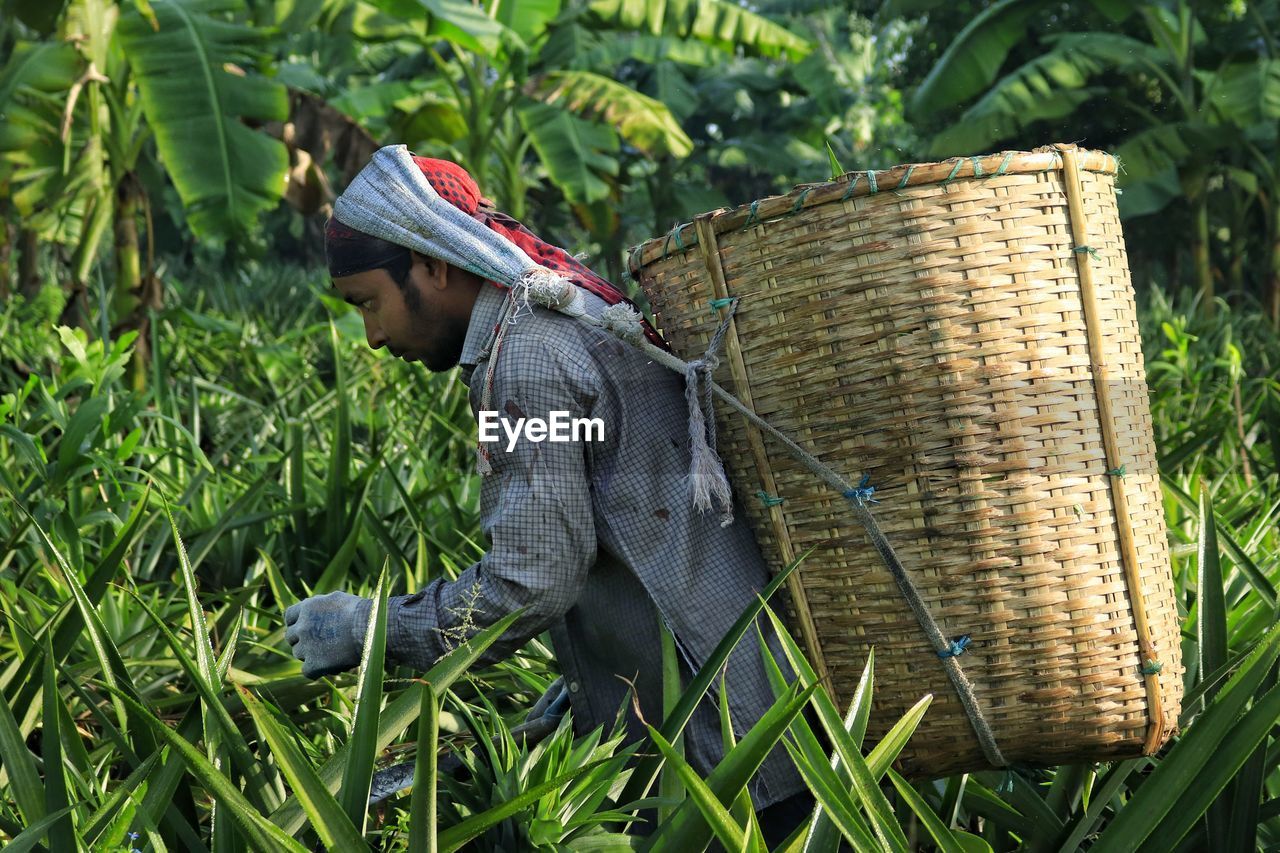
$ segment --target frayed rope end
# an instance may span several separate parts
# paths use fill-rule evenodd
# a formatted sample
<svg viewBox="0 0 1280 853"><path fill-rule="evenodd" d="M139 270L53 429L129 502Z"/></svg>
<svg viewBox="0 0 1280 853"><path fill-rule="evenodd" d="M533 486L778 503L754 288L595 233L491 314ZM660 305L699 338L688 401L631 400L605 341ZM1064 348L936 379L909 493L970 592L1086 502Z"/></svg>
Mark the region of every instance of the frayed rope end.
<svg viewBox="0 0 1280 853"><path fill-rule="evenodd" d="M693 505L700 513L711 509L714 500L719 502L722 509L721 527L732 523L732 496L731 489L720 459L708 441L706 420L699 398L699 374L704 368L703 362L695 361L686 366L686 400L689 410L688 431L691 456L689 482Z"/></svg>
<svg viewBox="0 0 1280 853"><path fill-rule="evenodd" d="M536 266L523 271L515 283L515 287L524 300L526 305L531 302L552 310L568 314L582 314L584 309L584 301L578 288L570 280L559 273L542 266Z"/></svg>
<svg viewBox="0 0 1280 853"><path fill-rule="evenodd" d="M600 325L620 339L635 346L641 346L644 335L641 315L629 305L624 302L619 302L604 309L600 316Z"/></svg>

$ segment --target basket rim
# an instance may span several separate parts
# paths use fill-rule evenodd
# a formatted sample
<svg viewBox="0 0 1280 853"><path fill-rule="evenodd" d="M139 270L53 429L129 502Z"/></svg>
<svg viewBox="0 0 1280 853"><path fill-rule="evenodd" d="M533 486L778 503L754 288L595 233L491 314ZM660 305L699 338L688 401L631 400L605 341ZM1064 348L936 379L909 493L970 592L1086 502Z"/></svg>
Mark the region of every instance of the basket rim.
<svg viewBox="0 0 1280 853"><path fill-rule="evenodd" d="M1083 149L1071 143L1053 143L1028 151L1017 149L982 155L950 157L945 160L902 164L888 169L849 171L830 181L797 184L787 194L770 196L730 208L721 208L694 216L694 220L709 219L714 235L737 231L766 220L795 214L805 209L837 200L842 201L886 191L894 192L910 187L949 183L954 180L992 177L1004 174L1033 173L1063 169L1061 150L1075 150L1079 170L1114 175L1121 169L1117 156L1100 149ZM679 223L664 235L651 238L627 250L627 269L633 278L647 265L698 245L695 222Z"/></svg>

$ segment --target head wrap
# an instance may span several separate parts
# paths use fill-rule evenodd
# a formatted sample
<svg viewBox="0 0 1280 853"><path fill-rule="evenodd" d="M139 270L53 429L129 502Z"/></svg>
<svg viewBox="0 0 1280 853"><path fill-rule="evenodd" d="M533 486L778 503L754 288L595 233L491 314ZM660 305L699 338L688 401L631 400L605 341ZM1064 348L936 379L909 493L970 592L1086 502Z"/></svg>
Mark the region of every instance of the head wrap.
<svg viewBox="0 0 1280 853"><path fill-rule="evenodd" d="M635 304L618 289L562 249L544 241L512 217L497 211L465 169L450 161L413 155L403 144L380 148L335 203L334 213L326 228L326 250L333 277L390 265L402 251L390 245L412 249L470 271L502 288L509 288L530 275L553 275L603 299L607 305L625 304L635 309ZM669 346L646 320L642 323L644 334L652 343L670 352ZM368 241L366 235L377 237L386 242Z"/></svg>

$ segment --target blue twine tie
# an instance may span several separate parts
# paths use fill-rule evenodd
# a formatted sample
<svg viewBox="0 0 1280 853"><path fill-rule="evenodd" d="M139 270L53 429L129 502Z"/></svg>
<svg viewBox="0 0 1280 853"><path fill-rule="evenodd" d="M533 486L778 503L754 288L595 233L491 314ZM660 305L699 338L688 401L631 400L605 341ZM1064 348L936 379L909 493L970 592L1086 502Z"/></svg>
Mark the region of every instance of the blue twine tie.
<svg viewBox="0 0 1280 853"><path fill-rule="evenodd" d="M948 649L937 651L938 658L943 658L959 656L971 645L971 635L964 634L949 643Z"/></svg>
<svg viewBox="0 0 1280 853"><path fill-rule="evenodd" d="M855 501L861 504L866 503L873 503L877 504L881 502L871 496L875 493L875 487L867 485L870 478L869 474L864 474L858 486L847 490L843 494L844 497Z"/></svg>
<svg viewBox="0 0 1280 853"><path fill-rule="evenodd" d="M779 505L784 502L784 498L777 496L773 496L762 490L758 490L756 495L765 507L770 507Z"/></svg>

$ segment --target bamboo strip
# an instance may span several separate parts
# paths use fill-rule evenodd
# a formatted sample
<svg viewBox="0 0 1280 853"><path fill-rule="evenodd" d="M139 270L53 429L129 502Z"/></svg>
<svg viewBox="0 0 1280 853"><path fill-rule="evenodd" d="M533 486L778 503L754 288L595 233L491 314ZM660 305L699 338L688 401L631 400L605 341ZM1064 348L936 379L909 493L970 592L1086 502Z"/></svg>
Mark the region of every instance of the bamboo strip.
<svg viewBox="0 0 1280 853"><path fill-rule="evenodd" d="M1065 146L1062 151L1065 190L1070 215L1069 219L1084 311L1101 429L1109 470L1123 470L1124 460L1121 456L1115 430L1102 334L1103 324L1099 313L1089 253L1075 249L1089 246L1076 150ZM1141 670L1146 662L1158 663L1159 659L1151 639L1139 567L1139 560L1122 476L1108 474L1114 505L1115 522L1122 549L1124 571L1141 654L1138 665ZM1154 753L1162 742L1163 716L1159 675L1158 671L1145 673L1143 677L1147 692L1149 724L1143 751L1149 755Z"/></svg>
<svg viewBox="0 0 1280 853"><path fill-rule="evenodd" d="M795 606L806 653L820 678L829 683L829 676L803 584L802 567L787 578L787 588ZM714 298L724 298L729 296L711 223L712 212L695 218L699 244ZM750 383L735 325L731 318L724 340L724 347L735 383L738 399L749 408L753 408ZM760 429L744 419L747 439L765 490L771 494L777 494L777 488ZM773 533L787 565L795 559L796 552L787 529L785 515L780 505L767 508Z"/></svg>

